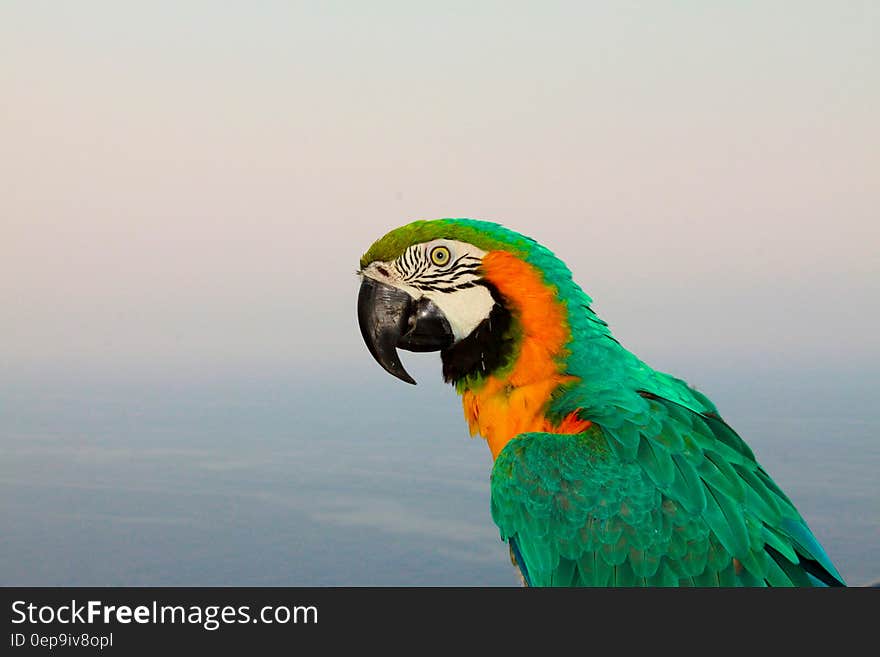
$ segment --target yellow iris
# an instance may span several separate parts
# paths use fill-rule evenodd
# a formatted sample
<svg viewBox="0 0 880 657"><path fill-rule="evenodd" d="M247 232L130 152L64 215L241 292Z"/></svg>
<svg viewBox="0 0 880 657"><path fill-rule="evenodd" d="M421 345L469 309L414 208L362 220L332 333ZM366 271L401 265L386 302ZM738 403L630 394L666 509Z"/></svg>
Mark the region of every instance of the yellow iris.
<svg viewBox="0 0 880 657"><path fill-rule="evenodd" d="M449 262L451 255L449 249L444 246L437 246L430 253L430 257L433 264L439 266L445 265Z"/></svg>

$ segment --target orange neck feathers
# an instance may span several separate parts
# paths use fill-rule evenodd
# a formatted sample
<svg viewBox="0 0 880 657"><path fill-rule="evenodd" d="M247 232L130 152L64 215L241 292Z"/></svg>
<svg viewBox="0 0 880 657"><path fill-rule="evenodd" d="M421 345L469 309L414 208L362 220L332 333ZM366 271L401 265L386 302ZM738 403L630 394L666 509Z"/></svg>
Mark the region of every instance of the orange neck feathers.
<svg viewBox="0 0 880 657"><path fill-rule="evenodd" d="M490 375L477 390L466 389L462 394L463 409L472 435L480 434L486 440L495 459L508 441L522 432L577 433L587 428L591 422L578 419L576 412L570 414L557 424L547 420L545 413L552 393L556 388L577 379L562 373L560 364L570 335L564 309L551 288L546 285L539 274L531 265L505 251L492 251L483 258L484 277L495 286L508 302L522 335L513 364L497 374Z"/></svg>

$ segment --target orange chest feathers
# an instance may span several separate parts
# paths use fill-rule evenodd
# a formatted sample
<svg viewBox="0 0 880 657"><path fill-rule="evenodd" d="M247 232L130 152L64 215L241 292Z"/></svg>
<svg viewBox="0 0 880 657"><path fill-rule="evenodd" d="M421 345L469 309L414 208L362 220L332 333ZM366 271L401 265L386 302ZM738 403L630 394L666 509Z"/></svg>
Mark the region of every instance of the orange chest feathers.
<svg viewBox="0 0 880 657"><path fill-rule="evenodd" d="M578 418L575 410L557 424L544 417L553 391L577 378L562 373L560 365L569 333L565 312L552 289L547 286L533 267L511 254L499 251L487 254L483 261L485 276L510 303L511 309L520 325L521 335L514 362L499 375L490 375L477 390L467 389L462 394L463 411L472 435L478 434L486 439L494 459L511 439L522 432L578 433L586 429L591 422Z"/></svg>

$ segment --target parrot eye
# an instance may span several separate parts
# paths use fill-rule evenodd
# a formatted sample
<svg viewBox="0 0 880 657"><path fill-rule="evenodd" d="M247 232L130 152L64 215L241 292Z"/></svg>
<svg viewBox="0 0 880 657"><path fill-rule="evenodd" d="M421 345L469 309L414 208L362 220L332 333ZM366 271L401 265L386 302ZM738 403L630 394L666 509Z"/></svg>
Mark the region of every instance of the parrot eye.
<svg viewBox="0 0 880 657"><path fill-rule="evenodd" d="M430 251L430 258L433 264L437 266L442 266L447 264L450 259L450 252L448 248L444 246L437 246Z"/></svg>

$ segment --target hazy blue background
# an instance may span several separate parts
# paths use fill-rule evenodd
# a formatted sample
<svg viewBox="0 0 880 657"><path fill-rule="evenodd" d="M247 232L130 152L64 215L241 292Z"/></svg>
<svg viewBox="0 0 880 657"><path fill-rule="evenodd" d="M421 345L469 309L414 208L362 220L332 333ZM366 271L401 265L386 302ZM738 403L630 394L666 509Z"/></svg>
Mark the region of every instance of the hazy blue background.
<svg viewBox="0 0 880 657"><path fill-rule="evenodd" d="M0 3L0 562L3 584L515 584L488 510L489 454L484 442L468 438L456 396L440 383L436 355L406 358L420 386L406 387L375 366L361 343L354 312L357 259L373 239L411 218L467 216L499 221L541 240L564 258L622 342L654 366L683 376L709 394L797 504L846 577L854 584L880 578L880 447L875 397L880 381L880 216L880 5L873 2L650 3L448 2L440 8L402 2L27 2Z"/></svg>

